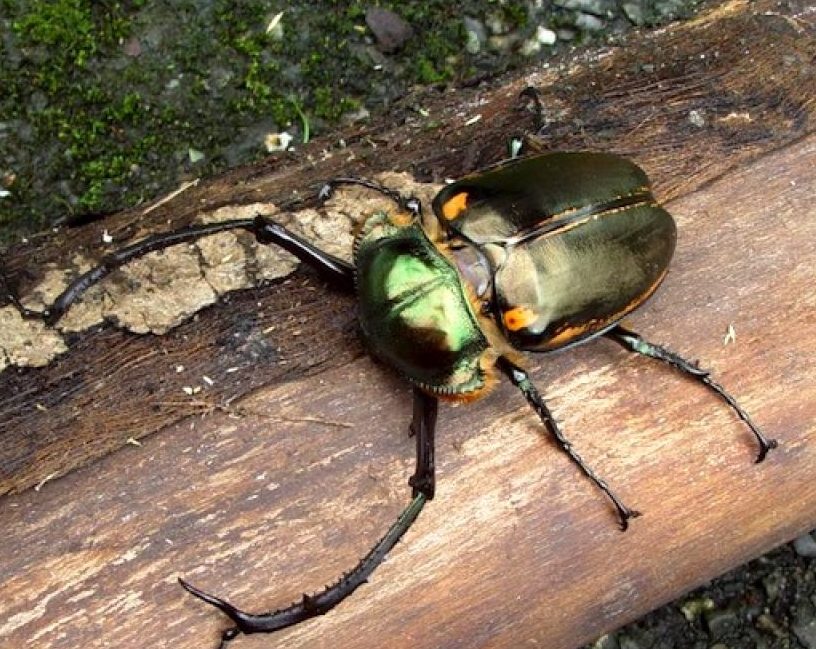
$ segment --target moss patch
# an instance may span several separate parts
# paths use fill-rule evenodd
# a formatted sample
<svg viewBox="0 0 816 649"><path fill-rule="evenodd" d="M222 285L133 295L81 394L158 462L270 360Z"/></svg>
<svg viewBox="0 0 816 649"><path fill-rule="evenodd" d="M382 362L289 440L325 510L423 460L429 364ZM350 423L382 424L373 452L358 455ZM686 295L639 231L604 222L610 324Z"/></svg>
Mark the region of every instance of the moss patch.
<svg viewBox="0 0 816 649"><path fill-rule="evenodd" d="M496 73L517 62L531 60L519 52L521 42L550 20L534 2L517 1L338 2L316 1L291 4L280 0L179 0L174 2L62 0L34 3L23 0L0 0L0 234L0 243L13 235L9 226L20 232L34 231L72 215L115 211L168 191L190 177L204 176L266 155L264 135L287 130L296 142L332 127L339 119L383 109L414 84L454 83L477 74ZM381 54L364 17L373 4L392 9L411 25L414 35L396 54ZM483 42L480 52L467 52L466 16L491 27L491 17L498 17L504 46L497 48ZM539 52L536 56L547 56L558 47Z"/></svg>

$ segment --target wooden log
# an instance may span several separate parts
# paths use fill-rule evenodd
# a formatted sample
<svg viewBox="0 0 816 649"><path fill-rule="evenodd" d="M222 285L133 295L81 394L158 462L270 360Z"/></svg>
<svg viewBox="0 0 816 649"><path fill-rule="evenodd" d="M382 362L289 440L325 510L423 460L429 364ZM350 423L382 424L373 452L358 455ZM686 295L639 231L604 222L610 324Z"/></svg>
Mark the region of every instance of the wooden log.
<svg viewBox="0 0 816 649"><path fill-rule="evenodd" d="M545 92L545 105L565 110L543 133L554 147L584 145L630 153L651 173L678 222L681 239L666 285L630 323L646 335L705 362L781 444L764 465L754 466L751 436L721 403L673 372L599 341L564 354L533 358L534 375L579 450L643 516L621 535L607 504L550 443L540 441L538 421L510 385L468 408L444 408L440 414L437 497L372 581L330 615L274 636L237 639L238 647L574 647L808 528L816 505L814 427L814 209L810 190L816 182L816 137L813 133L815 30L793 9L781 16L775 5L730 3L690 23L644 39L632 49L589 58L575 68L505 81L501 87L439 99L434 108L465 101L461 120L446 112L442 128L426 137L409 122L390 132L375 126L367 137L390 143L367 156L361 139L351 169L371 172L413 162L420 177L440 179L483 164L520 120L511 107L518 90L531 80ZM254 610L276 608L329 581L354 564L393 519L407 499L413 444L406 436L411 391L353 344L353 306L298 270L266 286L231 296L165 335L135 335L111 327L83 329L95 316L91 307L64 341L71 349L43 368L5 369L0 437L5 491L20 490L174 421L166 430L35 490L5 497L0 506L0 636L10 646L215 646L222 619L178 590L178 574ZM265 210L346 167L339 153L312 168L304 159L241 170L191 189L134 222L134 211L103 224L120 241L242 203ZM8 274L24 295L99 243L102 224L48 238L6 256ZM128 323L158 331L179 314ZM22 359L26 348L4 339L6 360ZM110 292L114 317L124 322L131 315ZM736 329L736 344L721 342L730 323ZM477 111L486 128L462 126ZM134 280L111 278L127 294ZM212 259L236 254L231 244Z"/></svg>
<svg viewBox="0 0 816 649"><path fill-rule="evenodd" d="M193 222L272 212L298 197L311 197L325 179L339 174L373 176L387 170L412 171L388 181L431 197L437 185L417 182L455 177L501 158L507 139L533 121L516 100L519 90L531 83L541 90L548 121L540 136L549 149L586 148L609 150L632 156L648 170L662 199L689 193L762 153L797 140L812 129L815 45L810 25L794 11L784 15L772 4L733 2L718 7L690 23L634 40L626 49L589 52L574 65L505 79L500 86L409 99L396 115L365 130L344 133L345 149L324 140L303 151L232 172L91 226L65 230L9 251L1 262L13 288L32 306L42 306L74 277L116 246ZM247 240L226 233L192 248L153 255L112 276L67 314L61 335L20 322L13 307L0 307L0 368L10 363L13 370L0 373L0 494L20 490L61 474L198 411L221 407L260 385L303 377L344 364L363 353L355 335L353 305L341 295L327 291L282 253L252 247ZM326 215L302 206L277 217L337 254L349 255L351 222L382 205L353 193L334 202ZM195 323L167 331L211 303L230 300L226 308L211 308ZM217 381L203 394L191 398L181 390L204 388L203 375ZM160 340L132 337L120 329L164 334ZM262 291L235 294L235 288L273 282ZM410 109L420 103L431 113L427 119ZM128 385L128 407L123 409L120 385ZM120 327L98 330L103 319ZM74 352L59 355L69 344Z"/></svg>

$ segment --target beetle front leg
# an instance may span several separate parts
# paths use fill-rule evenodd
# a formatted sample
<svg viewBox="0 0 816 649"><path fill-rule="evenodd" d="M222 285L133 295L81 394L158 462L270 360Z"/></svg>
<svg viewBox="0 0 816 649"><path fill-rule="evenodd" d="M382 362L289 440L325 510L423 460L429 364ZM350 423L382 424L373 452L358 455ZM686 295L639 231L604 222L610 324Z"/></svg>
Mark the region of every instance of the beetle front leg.
<svg viewBox="0 0 816 649"><path fill-rule="evenodd" d="M23 307L18 297L9 289L7 279L3 277L0 284L8 298L24 317L41 319L50 326L56 324L74 302L89 288L118 268L149 253L184 243L191 243L203 237L227 231L242 229L251 232L259 243L278 245L315 269L328 280L343 290L350 291L354 290L354 266L317 248L288 230L283 226L260 215L254 218L233 220L203 225L196 225L170 232L154 235L107 255L100 264L74 279L49 307L40 313Z"/></svg>
<svg viewBox="0 0 816 649"><path fill-rule="evenodd" d="M358 564L354 569L340 577L337 582L312 596L304 595L302 600L282 609L267 614L251 614L238 609L225 600L202 591L180 578L179 582L188 592L219 609L234 622L236 626L225 630L222 634L220 649L240 634L270 633L326 613L345 599L367 580L417 518L425 503L433 498L435 486L434 439L438 402L436 398L428 395L415 388L413 417L411 428L416 438L416 471L408 482L412 488L412 500L387 532Z"/></svg>
<svg viewBox="0 0 816 649"><path fill-rule="evenodd" d="M421 202L417 197L411 196L404 196L397 191L375 182L360 178L342 177L338 177L327 181L319 191L319 198L324 201L331 197L336 187L344 185L360 186L375 191L384 195L396 203L402 209L417 217L422 216L422 207Z"/></svg>
<svg viewBox="0 0 816 649"><path fill-rule="evenodd" d="M776 448L778 444L777 440L767 438L754 423L748 414L725 389L711 378L709 371L700 368L692 362L687 360L664 347L648 342L638 334L618 325L604 334L609 338L622 346L627 350L665 362L706 386L718 395L736 412L739 417L751 430L759 445L756 463L763 462L769 450Z"/></svg>
<svg viewBox="0 0 816 649"><path fill-rule="evenodd" d="M628 508L612 490L605 481L597 475L591 467L587 465L581 457L574 449L572 444L564 435L545 402L525 371L510 361L505 357L501 357L498 362L498 366L515 386L519 388L531 406L539 416L542 422L554 439L559 447L603 493L607 495L613 504L618 514L620 527L624 532L628 527L628 520L640 516L640 512Z"/></svg>

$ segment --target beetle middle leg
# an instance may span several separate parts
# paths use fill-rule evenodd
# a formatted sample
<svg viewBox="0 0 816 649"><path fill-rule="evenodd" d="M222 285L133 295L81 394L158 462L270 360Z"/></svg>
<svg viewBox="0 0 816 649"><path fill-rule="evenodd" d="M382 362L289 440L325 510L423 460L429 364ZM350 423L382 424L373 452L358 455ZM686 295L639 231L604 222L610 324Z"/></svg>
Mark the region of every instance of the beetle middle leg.
<svg viewBox="0 0 816 649"><path fill-rule="evenodd" d="M225 649L226 643L241 634L273 632L326 613L345 599L367 580L417 518L425 503L433 498L435 486L434 441L438 403L437 399L415 388L413 415L411 429L416 439L416 469L409 481L412 491L412 500L387 532L352 570L342 576L332 585L313 595L304 595L302 599L285 608L266 614L252 614L244 612L223 599L205 592L179 578L179 582L188 592L219 609L233 621L235 626L225 630L222 634L220 649Z"/></svg>
<svg viewBox="0 0 816 649"><path fill-rule="evenodd" d="M531 406L539 416L543 424L555 440L557 444L593 483L605 494L609 497L617 512L621 529L625 531L628 527L629 519L640 516L639 512L631 509L624 504L603 479L598 476L591 467L587 465L581 457L574 449L572 444L564 435L545 402L525 371L510 361L505 357L501 357L498 362L498 367L523 394Z"/></svg>
<svg viewBox="0 0 816 649"><path fill-rule="evenodd" d="M546 152L546 147L538 135L544 125L544 111L539 92L534 86L526 86L519 94L518 98L526 101L528 110L531 104L534 115L534 124L532 133L527 132L522 135L516 135L510 138L507 144L510 161L527 154L540 154Z"/></svg>
<svg viewBox="0 0 816 649"><path fill-rule="evenodd" d="M604 334L609 338L630 351L662 361L676 368L691 378L700 382L718 395L736 412L739 417L750 429L758 442L759 448L755 463L763 462L769 450L777 448L778 442L765 436L752 420L748 414L725 389L711 378L709 371L700 368L692 362L687 360L664 347L648 342L638 334L618 325Z"/></svg>
<svg viewBox="0 0 816 649"><path fill-rule="evenodd" d="M24 317L42 319L47 325L54 325L86 290L120 267L149 253L184 243L190 243L203 237L231 230L242 229L251 232L259 243L278 245L315 269L334 285L347 291L352 291L354 287L354 266L317 248L288 230L283 226L261 215L255 217L187 227L172 232L156 234L107 255L100 264L74 279L49 307L41 312L28 309L22 305L19 299L8 287L5 278L0 283L8 298Z"/></svg>

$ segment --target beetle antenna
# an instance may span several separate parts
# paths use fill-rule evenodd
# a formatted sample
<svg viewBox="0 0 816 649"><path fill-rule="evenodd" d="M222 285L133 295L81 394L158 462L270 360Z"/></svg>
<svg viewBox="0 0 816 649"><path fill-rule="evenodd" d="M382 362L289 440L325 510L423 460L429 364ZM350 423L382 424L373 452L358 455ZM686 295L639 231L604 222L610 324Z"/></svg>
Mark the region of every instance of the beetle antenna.
<svg viewBox="0 0 816 649"><path fill-rule="evenodd" d="M764 460L768 452L778 446L777 440L766 437L748 414L722 386L711 378L710 373L664 347L648 342L638 334L619 325L608 331L605 335L630 351L662 361L674 367L694 379L705 385L719 396L736 412L739 417L750 429L757 441L759 449L755 462L759 463Z"/></svg>

